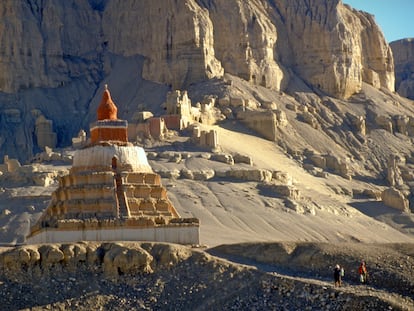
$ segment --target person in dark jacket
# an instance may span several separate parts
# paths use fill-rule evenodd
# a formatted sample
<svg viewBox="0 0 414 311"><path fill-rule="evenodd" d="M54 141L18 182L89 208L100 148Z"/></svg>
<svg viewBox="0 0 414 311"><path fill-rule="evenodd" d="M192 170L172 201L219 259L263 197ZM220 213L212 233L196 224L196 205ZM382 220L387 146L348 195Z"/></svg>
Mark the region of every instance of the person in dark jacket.
<svg viewBox="0 0 414 311"><path fill-rule="evenodd" d="M334 273L334 283L335 287L340 287L342 285L342 281L341 270L340 266L338 264L335 266Z"/></svg>

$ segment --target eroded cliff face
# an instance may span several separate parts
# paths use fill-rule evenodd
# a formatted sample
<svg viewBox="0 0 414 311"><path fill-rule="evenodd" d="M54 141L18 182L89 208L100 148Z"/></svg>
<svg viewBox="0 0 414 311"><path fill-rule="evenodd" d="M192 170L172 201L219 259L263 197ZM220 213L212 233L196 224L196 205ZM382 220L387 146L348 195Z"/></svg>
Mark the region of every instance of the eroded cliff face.
<svg viewBox="0 0 414 311"><path fill-rule="evenodd" d="M220 63L215 57L213 30L213 26L207 11L199 6L193 1L154 1L150 0L140 1L131 1L115 0L108 2L103 13L102 26L104 37L109 49L112 53L124 55L144 55L145 61L142 76L146 79L170 85L175 89L203 80L223 76L223 69Z"/></svg>
<svg viewBox="0 0 414 311"><path fill-rule="evenodd" d="M371 15L350 9L339 1L314 0L310 3L303 0L285 0L279 1L257 0L249 1L223 0L147 1L95 0L85 1L75 0L62 2L29 0L21 1L5 0L0 7L0 13L4 22L0 28L1 48L1 70L0 89L4 92L14 93L24 88L45 87L58 87L81 76L87 76L91 81L98 82L105 72L103 54L107 52L124 56L142 55L145 59L142 75L145 79L171 85L175 88L181 88L198 81L222 76L225 71L253 82L275 89L282 89L287 85L281 81L287 80L286 67L290 68L304 80L334 96L347 97L359 89L363 79L377 87L393 88L393 63L390 50Z"/></svg>
<svg viewBox="0 0 414 311"><path fill-rule="evenodd" d="M100 54L101 39L99 35L101 22L100 15L92 9L88 2L82 1L67 1L60 3L53 1L38 1L34 0L22 1L5 0L0 3L0 14L2 21L0 28L0 91L8 93L14 93L24 89L41 87L56 88L81 76L88 76L89 79L97 81L95 76L100 63L96 61Z"/></svg>
<svg viewBox="0 0 414 311"><path fill-rule="evenodd" d="M403 39L389 43L392 49L395 63L396 87L397 92L402 96L412 99L414 99L414 39Z"/></svg>
<svg viewBox="0 0 414 311"><path fill-rule="evenodd" d="M213 1L198 1L203 7L207 8L214 28L214 47L217 57L221 62L224 68L225 72L238 76L246 80L272 89L279 90L284 89L287 84L288 76L283 64L279 61L277 53L275 49L278 42L278 30L275 24L274 16L268 13L275 13L269 9L268 1L258 1L217 0Z"/></svg>
<svg viewBox="0 0 414 311"><path fill-rule="evenodd" d="M394 81L392 53L371 16L344 6L340 0L276 0L185 0L181 1L165 0L73 0L60 2L49 0L29 0L23 1L5 0L0 3L0 16L3 21L0 26L0 109L3 116L0 121L0 156L5 154L26 159L38 148L35 135L35 117L39 112L54 123L58 145L66 145L81 128L88 129L88 122L94 119L97 102L95 95L105 82L110 84L114 94L122 91L122 98L118 98L121 119L131 117L139 105L159 107L165 97L167 89L184 89L194 83L214 78L221 79L225 72L277 91L284 91L294 76L334 97L346 98L359 91L363 81L375 86L393 90ZM19 117L9 118L10 113ZM10 128L16 135L10 135Z"/></svg>
<svg viewBox="0 0 414 311"><path fill-rule="evenodd" d="M360 90L363 81L373 85L378 88L383 87L393 91L393 61L391 52L381 32L370 15L352 9L348 6L343 5L340 0L327 1L321 0L309 1L277 1L274 5L276 10L280 15L284 27L278 27L285 31L288 45L282 42L281 54L286 56L285 66L289 67L304 80L327 93L340 98L347 98Z"/></svg>

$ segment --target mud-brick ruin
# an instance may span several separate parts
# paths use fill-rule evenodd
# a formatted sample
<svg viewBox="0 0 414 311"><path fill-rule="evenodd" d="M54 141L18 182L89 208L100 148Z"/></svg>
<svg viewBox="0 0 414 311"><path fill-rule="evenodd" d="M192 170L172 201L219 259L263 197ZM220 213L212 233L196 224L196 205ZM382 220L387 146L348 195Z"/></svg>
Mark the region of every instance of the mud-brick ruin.
<svg viewBox="0 0 414 311"><path fill-rule="evenodd" d="M128 142L128 121L117 119L117 108L111 98L109 90L105 87L102 99L97 111L98 120L90 126L91 139L87 147L76 151L73 158L73 165L69 174L60 178L58 187L52 195L51 202L36 224L31 227L27 243L43 243L89 241L151 241L187 244L199 244L199 220L194 218L182 218L167 197L166 189L161 185L161 177L153 171L148 162L144 149Z"/></svg>

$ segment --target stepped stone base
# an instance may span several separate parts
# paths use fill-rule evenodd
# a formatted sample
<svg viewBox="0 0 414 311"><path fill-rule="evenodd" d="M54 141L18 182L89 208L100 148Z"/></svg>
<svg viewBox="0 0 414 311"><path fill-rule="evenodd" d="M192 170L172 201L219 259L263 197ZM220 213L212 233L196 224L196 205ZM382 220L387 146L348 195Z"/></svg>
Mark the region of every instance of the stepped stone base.
<svg viewBox="0 0 414 311"><path fill-rule="evenodd" d="M198 222L184 224L182 223L140 228L134 227L111 227L85 228L81 230L77 229L43 228L41 232L27 239L27 244L54 243L60 243L86 241L151 241L195 245L199 244L199 226Z"/></svg>
<svg viewBox="0 0 414 311"><path fill-rule="evenodd" d="M168 198L166 189L162 186L160 175L154 173L148 163L144 150L138 146L98 145L76 151L70 174L59 178L59 186L53 193L48 207L38 221L31 227L31 231L27 239L27 243L75 242L84 240L95 241L115 241L119 240L132 241L140 240L189 244L199 244L199 223L197 219L191 218L181 218L177 211Z"/></svg>

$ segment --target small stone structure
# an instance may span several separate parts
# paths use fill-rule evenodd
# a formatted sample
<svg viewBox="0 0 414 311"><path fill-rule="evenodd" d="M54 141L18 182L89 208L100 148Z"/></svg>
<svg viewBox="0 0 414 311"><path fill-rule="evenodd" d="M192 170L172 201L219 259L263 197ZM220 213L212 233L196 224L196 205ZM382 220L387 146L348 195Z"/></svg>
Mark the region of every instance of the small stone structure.
<svg viewBox="0 0 414 311"><path fill-rule="evenodd" d="M19 169L21 166L20 162L16 159L10 159L7 154L4 157L4 164L0 164L0 172L5 173L12 173Z"/></svg>
<svg viewBox="0 0 414 311"><path fill-rule="evenodd" d="M128 140L135 140L139 137L162 139L167 134L168 130L166 126L164 118L158 117L152 117L145 119L141 119L137 122L129 123L128 128Z"/></svg>
<svg viewBox="0 0 414 311"><path fill-rule="evenodd" d="M192 139L198 144L203 147L209 147L213 149L218 147L218 135L217 131L213 130L207 131L205 130L201 130L199 126L194 126L193 128L192 135Z"/></svg>
<svg viewBox="0 0 414 311"><path fill-rule="evenodd" d="M46 119L43 115L41 115L36 119L35 126L35 132L37 140L37 144L39 148L43 149L45 147L55 148L57 143L57 136L55 132L53 130L53 121L51 120Z"/></svg>
<svg viewBox="0 0 414 311"><path fill-rule="evenodd" d="M199 220L194 218L181 218L167 196L166 190L161 184L161 177L153 171L148 162L143 148L128 143L126 121L117 119L117 110L106 87L98 111L98 121L91 125L91 142L88 148L77 150L73 158L73 165L69 174L60 178L58 188L53 192L51 202L36 224L32 226L26 242L31 243L43 243L87 241L151 241L190 244L199 244Z"/></svg>
<svg viewBox="0 0 414 311"><path fill-rule="evenodd" d="M77 137L73 137L72 140L72 147L75 149L81 148L86 145L87 141L86 133L83 129L81 130L80 130Z"/></svg>
<svg viewBox="0 0 414 311"><path fill-rule="evenodd" d="M169 129L181 130L188 127L193 121L191 100L188 96L186 91L175 90L168 93L167 96L165 105L166 111L166 115L162 116L165 121L166 127Z"/></svg>
<svg viewBox="0 0 414 311"><path fill-rule="evenodd" d="M280 115L273 111L249 111L245 110L247 111L242 111L237 114L237 118L241 120L244 124L255 131L261 135L265 138L271 141L275 141L277 137L277 130L278 126L284 127L287 123L287 120L284 114L280 110Z"/></svg>

